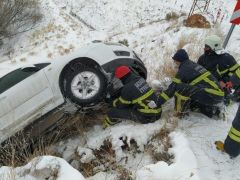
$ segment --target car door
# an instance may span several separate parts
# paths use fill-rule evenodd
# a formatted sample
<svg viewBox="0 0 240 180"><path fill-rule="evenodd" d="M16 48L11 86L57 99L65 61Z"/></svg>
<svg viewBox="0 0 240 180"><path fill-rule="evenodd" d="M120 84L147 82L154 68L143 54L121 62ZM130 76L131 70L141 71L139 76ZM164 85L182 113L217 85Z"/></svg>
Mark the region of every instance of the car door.
<svg viewBox="0 0 240 180"><path fill-rule="evenodd" d="M6 138L4 137L8 134L3 134L1 126L2 127L4 127L4 124L8 122L13 121L14 115L14 111L11 105L9 100L8 102L8 97L9 97L7 93L3 93L5 94L0 94L0 142ZM0 85L1 87L1 82Z"/></svg>
<svg viewBox="0 0 240 180"><path fill-rule="evenodd" d="M8 94L6 93L2 94L0 94L0 126L1 128L4 124L4 123L12 120L14 116L14 112L10 103L10 101L8 101Z"/></svg>
<svg viewBox="0 0 240 180"><path fill-rule="evenodd" d="M5 123L1 123L1 129L2 133L6 133L10 130L11 132L20 130L27 125L33 120L41 116L42 111L41 111L43 107L47 105L52 104L53 94L46 76L43 70L44 66L37 67L35 66L31 66L27 67L18 69L4 77L3 78L2 83L8 88L4 93L6 96L6 101L11 107L14 111L13 115L12 117L12 112L9 112L11 115L8 121L2 116L0 121ZM47 66L47 64L44 65ZM8 86L5 85L8 84Z"/></svg>

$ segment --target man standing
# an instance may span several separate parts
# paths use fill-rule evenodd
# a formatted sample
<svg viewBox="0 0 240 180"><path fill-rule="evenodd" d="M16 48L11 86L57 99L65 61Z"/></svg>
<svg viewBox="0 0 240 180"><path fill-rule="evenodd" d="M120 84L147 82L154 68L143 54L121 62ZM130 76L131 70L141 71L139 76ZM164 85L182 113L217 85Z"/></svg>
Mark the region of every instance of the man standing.
<svg viewBox="0 0 240 180"><path fill-rule="evenodd" d="M162 104L175 95L175 108L177 112L184 112L186 104L190 103L190 107L195 107L199 108L200 112L206 115L211 118L215 113L216 108L213 107L222 102L224 94L219 85L216 79L212 74L200 65L191 61L187 53L184 49L179 49L172 58L177 65L179 65L179 68L175 78L172 79L172 83L169 85L168 89L160 94L160 103Z"/></svg>
<svg viewBox="0 0 240 180"><path fill-rule="evenodd" d="M215 143L218 150L224 151L230 155L231 157L235 157L239 155L240 153L240 104L236 115L232 123L232 127L231 127L227 137L224 143L220 141L216 141ZM223 85L227 87L231 87L234 85L240 85L240 69L238 69L234 72L236 73L230 77L230 81L225 84Z"/></svg>
<svg viewBox="0 0 240 180"><path fill-rule="evenodd" d="M149 86L143 78L132 72L130 68L126 66L118 66L115 71L115 78L120 79L123 85L122 90L121 88L120 96L113 101L113 106L108 113L103 123L103 128L113 125L119 122L124 119L127 120L131 120L138 121L142 123L149 123L153 122L157 120L161 117L161 105L158 101L158 98L154 91Z"/></svg>

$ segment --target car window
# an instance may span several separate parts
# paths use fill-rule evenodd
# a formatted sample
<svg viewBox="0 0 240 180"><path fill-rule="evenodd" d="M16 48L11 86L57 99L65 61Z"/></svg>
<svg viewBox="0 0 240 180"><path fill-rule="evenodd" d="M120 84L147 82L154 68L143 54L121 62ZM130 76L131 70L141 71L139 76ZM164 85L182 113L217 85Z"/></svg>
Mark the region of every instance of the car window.
<svg viewBox="0 0 240 180"><path fill-rule="evenodd" d="M51 64L52 63L38 63L33 65L38 69L36 70L28 70L30 71L23 70L20 68L13 71L6 75L1 78L0 79L0 94L7 90L18 83L30 76L39 70L42 69L47 66Z"/></svg>
<svg viewBox="0 0 240 180"><path fill-rule="evenodd" d="M49 63L40 63L38 64L34 64L34 66L39 67L37 68L42 69L51 64Z"/></svg>
<svg viewBox="0 0 240 180"><path fill-rule="evenodd" d="M1 78L0 79L0 94L7 90L18 83L35 73L34 71L28 72L26 72L19 68L20 69L17 69L4 76Z"/></svg>

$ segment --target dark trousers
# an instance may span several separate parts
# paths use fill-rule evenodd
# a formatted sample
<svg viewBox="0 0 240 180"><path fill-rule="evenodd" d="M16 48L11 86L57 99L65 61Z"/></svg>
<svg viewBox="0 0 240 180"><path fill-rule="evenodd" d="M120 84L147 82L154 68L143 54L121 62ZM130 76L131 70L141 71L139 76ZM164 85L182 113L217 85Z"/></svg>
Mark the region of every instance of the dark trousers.
<svg viewBox="0 0 240 180"><path fill-rule="evenodd" d="M203 89L202 89L191 96L191 100L195 102L198 102L200 104L209 106L213 106L218 104L222 102L223 102L224 97L223 96L219 96L212 94L208 93Z"/></svg>
<svg viewBox="0 0 240 180"><path fill-rule="evenodd" d="M155 121L159 119L160 119L161 114L153 115L149 116L141 113L136 110L135 110L128 108L121 109L119 108L113 108L108 112L108 116L112 122L119 122L123 120L130 120L138 122L145 124L146 123L150 123Z"/></svg>
<svg viewBox="0 0 240 180"><path fill-rule="evenodd" d="M182 100L177 99L182 97L175 96L175 107L180 107L175 109L179 112L183 112L187 111L187 109L194 111L197 109L202 113L211 118L216 112L218 108L218 104L222 102L223 102L223 96L219 96L212 94L207 93L204 89L201 89L190 96L189 99L186 100L185 101L183 97ZM186 97L186 95L179 93L179 94ZM180 104L177 104L178 103Z"/></svg>
<svg viewBox="0 0 240 180"><path fill-rule="evenodd" d="M224 143L224 149L231 157L235 157L239 155L240 153L240 142L237 142L234 140L228 135ZM232 127L236 129L236 130L240 132L240 105L239 105L237 113L232 123ZM237 134L236 136L240 138Z"/></svg>

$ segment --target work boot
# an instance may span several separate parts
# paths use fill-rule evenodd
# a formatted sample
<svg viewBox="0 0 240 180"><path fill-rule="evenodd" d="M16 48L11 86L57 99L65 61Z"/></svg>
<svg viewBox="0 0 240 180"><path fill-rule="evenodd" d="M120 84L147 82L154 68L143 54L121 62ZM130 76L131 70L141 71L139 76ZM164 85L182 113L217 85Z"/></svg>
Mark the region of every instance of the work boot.
<svg viewBox="0 0 240 180"><path fill-rule="evenodd" d="M217 150L224 152L225 151L224 148L224 143L221 141L215 141L215 145Z"/></svg>

